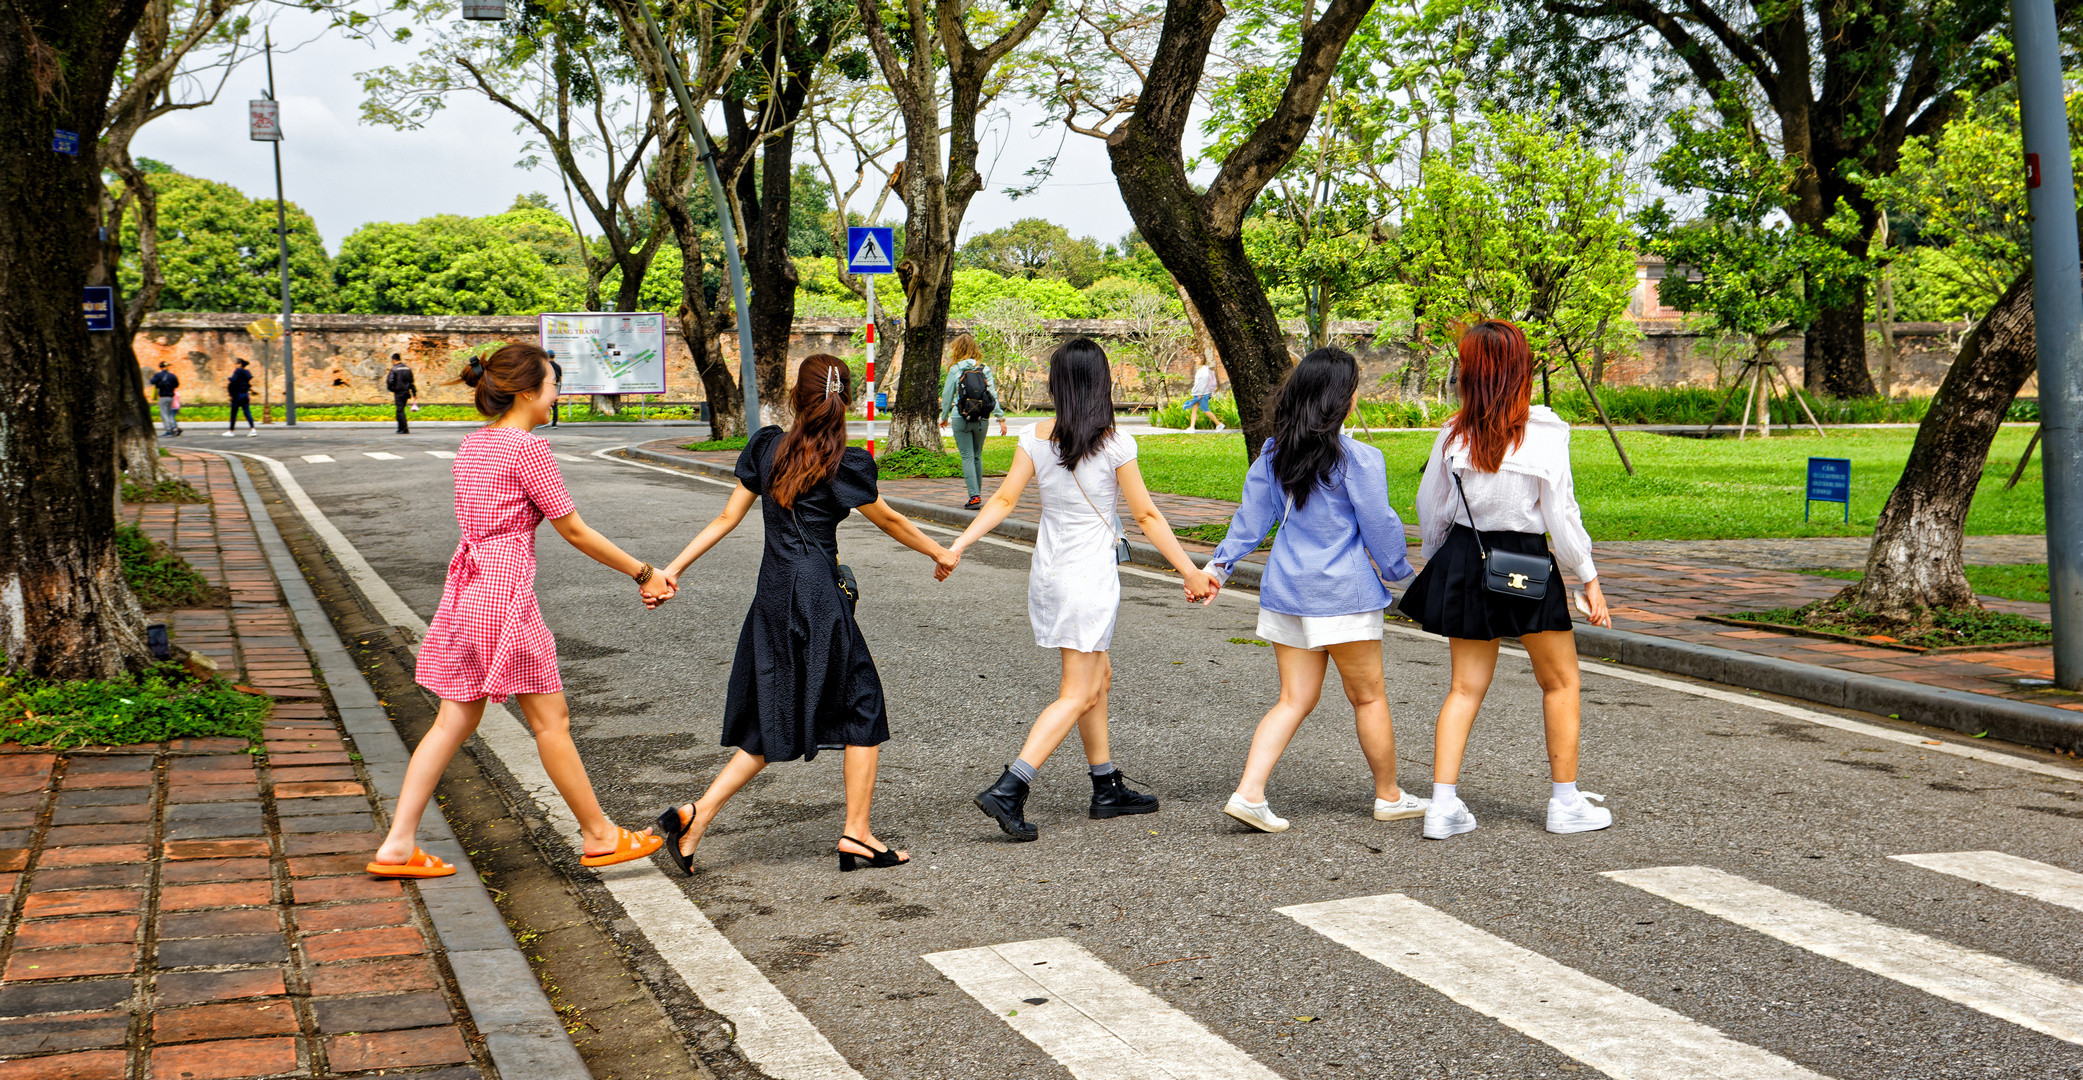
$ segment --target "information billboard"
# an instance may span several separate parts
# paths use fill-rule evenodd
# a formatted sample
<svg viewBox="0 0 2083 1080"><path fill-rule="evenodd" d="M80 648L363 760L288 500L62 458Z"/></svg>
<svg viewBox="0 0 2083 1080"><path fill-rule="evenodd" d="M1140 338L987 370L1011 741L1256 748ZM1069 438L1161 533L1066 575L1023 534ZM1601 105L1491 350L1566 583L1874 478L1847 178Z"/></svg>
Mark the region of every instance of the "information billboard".
<svg viewBox="0 0 2083 1080"><path fill-rule="evenodd" d="M543 314L539 318L541 347L552 353L562 372L561 392L568 394L664 394L667 386L664 347L665 316L661 313L592 312Z"/></svg>

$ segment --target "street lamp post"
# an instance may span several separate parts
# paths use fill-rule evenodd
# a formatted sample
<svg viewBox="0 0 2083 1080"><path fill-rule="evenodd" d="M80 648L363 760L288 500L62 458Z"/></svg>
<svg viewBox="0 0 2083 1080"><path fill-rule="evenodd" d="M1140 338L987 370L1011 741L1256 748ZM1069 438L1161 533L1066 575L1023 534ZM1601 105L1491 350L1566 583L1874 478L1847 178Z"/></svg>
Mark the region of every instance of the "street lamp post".
<svg viewBox="0 0 2083 1080"><path fill-rule="evenodd" d="M293 340L291 329L292 303L291 299L285 207L280 150L282 136L272 68L271 34L264 30L264 52L268 81L265 98L249 103L250 128L249 136L252 141L267 141L272 144L274 172L277 191L277 213L278 259L280 279L280 333L283 344L282 354L285 377L285 424L296 426L296 409L294 393Z"/></svg>

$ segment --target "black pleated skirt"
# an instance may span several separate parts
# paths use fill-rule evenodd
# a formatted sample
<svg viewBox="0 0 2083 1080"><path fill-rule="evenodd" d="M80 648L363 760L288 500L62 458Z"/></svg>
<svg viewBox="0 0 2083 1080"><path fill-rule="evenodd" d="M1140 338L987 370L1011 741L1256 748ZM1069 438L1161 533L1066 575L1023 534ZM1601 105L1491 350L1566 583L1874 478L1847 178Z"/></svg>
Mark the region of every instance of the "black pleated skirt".
<svg viewBox="0 0 2083 1080"><path fill-rule="evenodd" d="M1483 558L1473 529L1455 524L1443 545L1428 561L1395 606L1429 633L1467 640L1485 640L1572 629L1567 588L1543 535L1511 532L1483 532L1483 539L1492 550L1548 556L1552 571L1546 596L1536 599L1521 599L1490 591L1483 586Z"/></svg>

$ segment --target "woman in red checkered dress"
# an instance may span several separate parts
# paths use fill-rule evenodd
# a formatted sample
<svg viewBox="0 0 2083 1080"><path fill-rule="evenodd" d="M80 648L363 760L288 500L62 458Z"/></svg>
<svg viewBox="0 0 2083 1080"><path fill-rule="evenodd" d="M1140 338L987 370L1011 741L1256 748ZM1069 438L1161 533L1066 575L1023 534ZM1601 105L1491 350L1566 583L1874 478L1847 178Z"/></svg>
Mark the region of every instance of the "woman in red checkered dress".
<svg viewBox="0 0 2083 1080"><path fill-rule="evenodd" d="M531 431L548 420L559 389L546 353L533 346L514 344L471 362L460 380L474 388L477 408L494 421L466 437L454 460L455 506L462 537L448 570L442 601L419 651L416 680L442 698L434 726L413 751L390 831L367 872L384 877L439 877L455 873L454 866L424 852L414 844L418 823L438 779L461 744L477 729L487 702L515 698L533 733L545 769L581 826L583 865L604 866L649 856L663 841L650 830L636 834L613 824L601 810L571 736L552 633L544 623L534 593L536 527L546 518L580 552L635 579L644 604L654 607L675 592L673 578L628 555L582 522L565 488L548 444Z"/></svg>

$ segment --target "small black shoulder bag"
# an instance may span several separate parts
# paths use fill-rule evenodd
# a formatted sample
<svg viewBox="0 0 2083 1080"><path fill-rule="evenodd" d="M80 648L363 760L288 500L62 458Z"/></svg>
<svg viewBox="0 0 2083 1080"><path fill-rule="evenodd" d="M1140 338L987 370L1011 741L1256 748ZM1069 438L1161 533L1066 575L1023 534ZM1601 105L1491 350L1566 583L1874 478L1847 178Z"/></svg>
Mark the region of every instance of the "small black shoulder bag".
<svg viewBox="0 0 2083 1080"><path fill-rule="evenodd" d="M859 589L855 575L850 567L837 561L835 556L834 567L834 584L850 604L858 605ZM789 511L792 523L805 546L813 551L821 550L808 540L793 507Z"/></svg>
<svg viewBox="0 0 2083 1080"><path fill-rule="evenodd" d="M1549 557L1491 550L1483 542L1480 530L1476 528L1460 477L1454 473L1453 478L1467 514L1470 528L1475 535L1484 565L1484 586L1489 591L1517 599L1541 599L1547 596L1553 565Z"/></svg>

